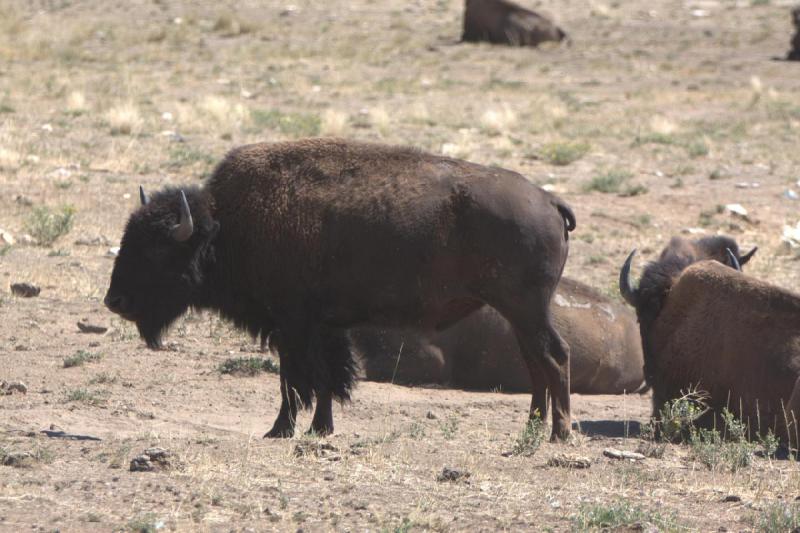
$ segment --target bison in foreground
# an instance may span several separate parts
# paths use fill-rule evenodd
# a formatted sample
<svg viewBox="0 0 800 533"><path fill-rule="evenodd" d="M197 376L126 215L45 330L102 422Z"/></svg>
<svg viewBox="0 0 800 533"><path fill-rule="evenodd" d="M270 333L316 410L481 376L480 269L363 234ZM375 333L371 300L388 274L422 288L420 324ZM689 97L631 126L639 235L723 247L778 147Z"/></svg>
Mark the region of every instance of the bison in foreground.
<svg viewBox="0 0 800 533"><path fill-rule="evenodd" d="M439 383L459 388L531 392L531 381L512 330L507 321L493 309L486 308L470 316L443 332L423 332L360 328L351 332L354 347L361 357L366 379L411 384ZM629 310L605 297L584 284L562 277L550 307L556 327L570 347L570 376L571 392L586 394L618 394L639 390L643 383L643 359L638 328L635 317ZM539 374L538 388L547 389L543 374Z"/></svg>
<svg viewBox="0 0 800 533"><path fill-rule="evenodd" d="M545 17L506 0L466 0L463 24L462 42L477 42L484 41L496 44L502 44L514 46L530 46L534 47L546 41L554 41L559 42L567 38L566 33Z"/></svg>
<svg viewBox="0 0 800 533"><path fill-rule="evenodd" d="M738 263L745 263L752 253L742 257L732 239L714 237L703 241L701 248L717 259L685 263L685 257L670 253L645 268L638 288L634 289L629 278L633 252L627 259L620 273L620 289L626 300L636 308L639 319L645 360L645 376L653 390L654 416L658 416L665 402L682 395L683 391L695 386L708 393L711 412L698 423L710 427L718 421L714 417L725 407L748 423L752 431L763 433L771 429L796 442L795 418L800 416L800 296L737 272ZM720 261L721 251L729 256Z"/></svg>
<svg viewBox="0 0 800 533"><path fill-rule="evenodd" d="M568 232L575 227L574 215L566 204L517 173L433 155L413 149L326 139L313 139L294 142L247 145L226 155L204 187L168 188L143 201L127 223L105 302L109 309L134 323L150 348L158 348L163 331L189 308L213 310L255 336L269 334L280 358L281 408L268 437L283 437L293 435L297 410L317 402L310 429L321 435L333 432L332 399L348 400L354 376L354 363L345 331L360 324L441 329L453 324L488 303L511 323L531 375L543 375L552 396L553 436L566 437L570 430L569 385L569 349L556 330L548 309L568 253ZM530 412L547 410L540 397L533 398Z"/></svg>

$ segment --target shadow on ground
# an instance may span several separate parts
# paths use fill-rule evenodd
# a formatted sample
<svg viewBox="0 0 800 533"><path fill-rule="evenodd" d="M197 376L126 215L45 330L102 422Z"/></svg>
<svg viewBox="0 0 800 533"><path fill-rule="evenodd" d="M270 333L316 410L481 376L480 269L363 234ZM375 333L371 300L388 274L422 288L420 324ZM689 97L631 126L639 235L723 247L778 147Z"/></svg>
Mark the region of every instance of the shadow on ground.
<svg viewBox="0 0 800 533"><path fill-rule="evenodd" d="M641 426L640 422L631 420L627 421L613 420L592 420L573 423L573 430L576 430L587 436L618 437L639 437Z"/></svg>

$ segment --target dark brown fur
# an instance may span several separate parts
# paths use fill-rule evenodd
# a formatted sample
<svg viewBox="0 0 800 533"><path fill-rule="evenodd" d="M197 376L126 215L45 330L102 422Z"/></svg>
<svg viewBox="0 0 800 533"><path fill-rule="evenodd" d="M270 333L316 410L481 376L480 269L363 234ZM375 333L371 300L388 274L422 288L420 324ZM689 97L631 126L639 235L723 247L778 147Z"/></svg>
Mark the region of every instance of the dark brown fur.
<svg viewBox="0 0 800 533"><path fill-rule="evenodd" d="M328 139L312 139L294 142L250 145L235 149L220 163L205 187L184 189L196 229L188 240L178 242L170 236L181 206L180 191L171 188L156 194L129 219L106 299L109 308L136 323L149 346L157 347L162 332L189 307L214 310L254 335L269 335L280 356L282 405L269 437L293 435L297 409L317 402L311 429L322 434L333 432L331 399L348 400L354 371L346 330L360 324L443 329L489 303L512 323L531 373L542 368L552 395L553 435L563 437L570 432L569 397L569 350L550 320L548 306L566 261L568 231L575 227L574 214L564 202L514 172L436 156L412 149ZM533 397L531 411L548 412L540 397Z"/></svg>
<svg viewBox="0 0 800 533"><path fill-rule="evenodd" d="M506 0L466 0L463 24L462 41L473 42L485 41L495 44L502 44L514 46L536 46L547 41L553 41L560 42L566 38L566 34L548 19L530 10L524 8Z"/></svg>
<svg viewBox="0 0 800 533"><path fill-rule="evenodd" d="M796 61L800 61L800 5L792 10L792 18L795 30L791 43L791 48L787 55L787 60Z"/></svg>
<svg viewBox="0 0 800 533"><path fill-rule="evenodd" d="M397 331L363 328L352 333L356 350L371 357L362 357L366 379L408 384L435 383L476 390L531 391L531 381L510 326L495 310L486 307L443 332L426 334L413 331ZM624 307L611 301L585 285L573 280L562 278L550 307L556 327L570 346L571 392L586 394L617 394L636 391L643 385L643 359L638 328L634 315Z"/></svg>
<svg viewBox="0 0 800 533"><path fill-rule="evenodd" d="M747 422L754 433L772 429L796 444L796 426L787 427L784 421L800 414L800 389L797 384L800 373L800 296L749 277L731 268L723 250L729 249L742 265L752 258L755 249L741 257L734 239L717 236L691 242L674 238L656 262L648 264L637 289L626 288L626 270L630 257L620 276L621 292L637 310L645 360L645 376L654 393L653 414L658 417L665 402L678 397L691 388L696 387L709 393L711 412L698 422L707 427L715 425L723 408L727 408Z"/></svg>
<svg viewBox="0 0 800 533"><path fill-rule="evenodd" d="M717 415L725 407L750 424L751 431L765 433L769 428L797 445L796 425L786 433L784 412L800 417L800 296L747 276L713 261L703 261L690 266L675 281L658 318L649 328L645 354L649 364L649 378L654 394L654 415L658 414L665 401L682 396L682 392L694 385L710 394L709 405ZM714 425L715 417L709 416L699 422L706 426Z"/></svg>

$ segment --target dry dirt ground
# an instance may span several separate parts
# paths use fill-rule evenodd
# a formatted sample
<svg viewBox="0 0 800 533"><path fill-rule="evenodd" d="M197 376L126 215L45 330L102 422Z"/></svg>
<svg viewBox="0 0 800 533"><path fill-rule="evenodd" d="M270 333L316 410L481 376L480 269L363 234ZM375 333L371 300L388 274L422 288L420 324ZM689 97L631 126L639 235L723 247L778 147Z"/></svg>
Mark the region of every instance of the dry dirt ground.
<svg viewBox="0 0 800 533"><path fill-rule="evenodd" d="M119 241L127 215L138 203L136 188L199 182L228 148L245 143L325 134L412 145L518 171L564 195L579 216L566 273L614 295L617 270L632 247L640 248L642 261L653 257L670 236L681 232L730 233L744 245L761 247L748 272L794 289L800 277L796 253L780 242L784 227L800 220L800 202L785 195L800 190L800 65L771 60L786 53L791 33L788 2L775 0L545 0L532 4L555 17L572 37L572 46L520 50L458 44L461 1L200 1L0 0L0 227L17 241L0 249L0 380L23 380L29 391L0 396L0 456L11 465L0 466L0 531L58 531L467 530L576 530L618 524L633 530L786 530L799 524L800 473L795 462L763 459L732 474L723 463L708 470L685 445L669 445L663 457L630 464L602 457L604 447L636 449L635 429L648 418L648 397L573 397L574 417L583 429L570 444L543 444L535 455L506 457L524 423L528 397L361 383L351 404L336 410L337 434L328 439L261 440L277 411L278 381L273 373L250 377L222 375L217 367L230 357L259 356L252 341L210 316L189 316L172 330L168 351L147 352L132 327L112 317L101 305L112 264L107 251ZM130 460L153 445L172 451L172 468L161 472L130 472ZM548 458L564 453L594 461L582 471L548 466ZM11 295L10 284L22 280L41 286L40 297L25 299ZM64 236L47 216L69 206L73 224ZM82 319L111 328L105 335L80 333L75 324ZM457 481L436 481L445 466L471 474ZM745 218L724 207L737 202L747 210ZM64 360L78 354L86 361L67 368Z"/></svg>

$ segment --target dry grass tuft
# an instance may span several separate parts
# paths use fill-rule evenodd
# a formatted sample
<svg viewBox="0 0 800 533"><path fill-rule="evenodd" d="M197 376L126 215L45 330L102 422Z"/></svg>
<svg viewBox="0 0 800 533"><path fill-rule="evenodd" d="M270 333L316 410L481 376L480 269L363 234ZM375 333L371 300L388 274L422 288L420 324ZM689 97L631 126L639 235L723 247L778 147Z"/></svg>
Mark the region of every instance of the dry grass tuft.
<svg viewBox="0 0 800 533"><path fill-rule="evenodd" d="M508 104L504 104L497 108L489 109L484 112L480 118L480 124L487 132L496 134L511 130L517 124L518 120L517 114L514 111Z"/></svg>
<svg viewBox="0 0 800 533"><path fill-rule="evenodd" d="M339 137L344 137L349 130L348 122L349 118L348 114L342 111L332 109L328 109L322 114L320 126L320 135L324 136Z"/></svg>
<svg viewBox="0 0 800 533"><path fill-rule="evenodd" d="M88 105L84 93L80 91L73 91L68 94L66 105L67 109L70 113L77 114L85 113L88 109Z"/></svg>
<svg viewBox="0 0 800 533"><path fill-rule="evenodd" d="M106 118L112 135L132 135L139 132L143 124L143 120L137 106L131 102L125 102L116 105L107 111Z"/></svg>

